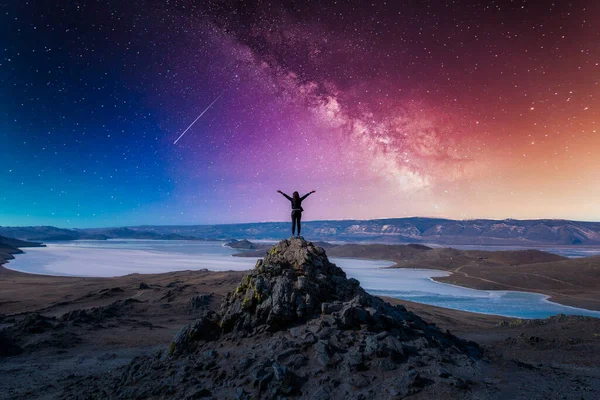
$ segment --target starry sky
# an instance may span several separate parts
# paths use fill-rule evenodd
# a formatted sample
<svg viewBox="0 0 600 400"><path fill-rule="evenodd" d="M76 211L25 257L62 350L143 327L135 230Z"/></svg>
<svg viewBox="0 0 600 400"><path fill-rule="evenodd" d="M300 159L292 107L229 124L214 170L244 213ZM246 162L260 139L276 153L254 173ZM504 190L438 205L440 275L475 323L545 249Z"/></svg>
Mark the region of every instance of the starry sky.
<svg viewBox="0 0 600 400"><path fill-rule="evenodd" d="M455 218L559 218L600 221L600 3L596 1L505 0L487 1L201 1L13 1L0 2L0 225L46 225L82 227L152 224L206 224L289 220L290 203L275 191L318 191L304 202L304 220L425 216ZM184 135L180 136L203 111L207 110Z"/></svg>

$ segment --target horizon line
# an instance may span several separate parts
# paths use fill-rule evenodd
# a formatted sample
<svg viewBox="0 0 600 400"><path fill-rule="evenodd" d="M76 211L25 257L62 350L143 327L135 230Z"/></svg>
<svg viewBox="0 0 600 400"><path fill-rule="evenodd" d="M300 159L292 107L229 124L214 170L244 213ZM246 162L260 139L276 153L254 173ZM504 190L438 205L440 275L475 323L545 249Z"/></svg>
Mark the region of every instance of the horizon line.
<svg viewBox="0 0 600 400"><path fill-rule="evenodd" d="M501 219L491 218L470 218L460 219L441 217L412 216L410 217L388 217L365 219L346 218L340 219L320 219L303 221L303 223L320 222L355 221L369 221L392 220L423 219L435 219L451 221L475 221L479 220L498 221L565 221L581 223L600 223L600 220L596 221L592 220L577 220L561 218L526 218L522 219L514 218L505 218ZM55 225L0 225L0 228L15 228L38 227L52 227L60 229L75 230L100 229L106 229L161 226L161 227L188 226L217 226L234 225L257 224L280 223L286 223L290 221L282 220L280 221L265 221L243 222L221 223L173 224L145 224L131 225L109 226L101 226L77 228L78 227L66 228Z"/></svg>

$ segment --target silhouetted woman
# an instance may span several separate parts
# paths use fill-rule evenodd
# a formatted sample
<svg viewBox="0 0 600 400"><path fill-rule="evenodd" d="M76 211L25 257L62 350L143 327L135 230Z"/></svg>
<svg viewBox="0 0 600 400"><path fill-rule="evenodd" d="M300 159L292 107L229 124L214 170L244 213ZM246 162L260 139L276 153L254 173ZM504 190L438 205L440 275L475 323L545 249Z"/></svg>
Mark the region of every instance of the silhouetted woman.
<svg viewBox="0 0 600 400"><path fill-rule="evenodd" d="M307 197L311 194L317 192L314 190L308 193L301 197L297 191L293 192L293 196L291 197L287 195L280 190L278 192L291 201L292 211L291 215L292 219L292 236L294 236L295 229L297 224L298 237L300 236L301 228L301 214L303 210L301 206L301 202Z"/></svg>

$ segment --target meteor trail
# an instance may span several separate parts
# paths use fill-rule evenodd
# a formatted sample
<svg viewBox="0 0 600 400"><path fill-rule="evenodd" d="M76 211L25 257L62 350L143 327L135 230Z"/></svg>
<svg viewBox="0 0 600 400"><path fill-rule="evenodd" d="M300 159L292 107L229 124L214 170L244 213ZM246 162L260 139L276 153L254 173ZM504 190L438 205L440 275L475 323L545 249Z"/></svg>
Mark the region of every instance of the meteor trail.
<svg viewBox="0 0 600 400"><path fill-rule="evenodd" d="M192 126L212 107L225 92L224 90L204 111L187 127L179 137L175 140L173 144L177 144L177 143Z"/></svg>

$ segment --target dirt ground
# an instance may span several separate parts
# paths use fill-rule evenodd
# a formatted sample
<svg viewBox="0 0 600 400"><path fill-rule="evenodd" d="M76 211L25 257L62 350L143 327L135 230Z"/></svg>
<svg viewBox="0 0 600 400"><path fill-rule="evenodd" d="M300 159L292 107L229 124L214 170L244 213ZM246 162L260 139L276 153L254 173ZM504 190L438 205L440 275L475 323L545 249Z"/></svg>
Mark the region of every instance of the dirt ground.
<svg viewBox="0 0 600 400"><path fill-rule="evenodd" d="M0 267L0 399L64 398L64 388L77 379L113 373L137 356L165 350L178 330L206 309L217 309L224 294L238 286L244 272L185 271L152 275L131 275L115 278L91 278L57 277L19 273ZM600 320L586 317L558 317L542 320L522 320L457 311L392 299L385 299L393 303L400 303L427 320L461 337L479 343L484 350L487 368L481 372L482 380L473 384L473 398L553 398L586 399L600 398Z"/></svg>

